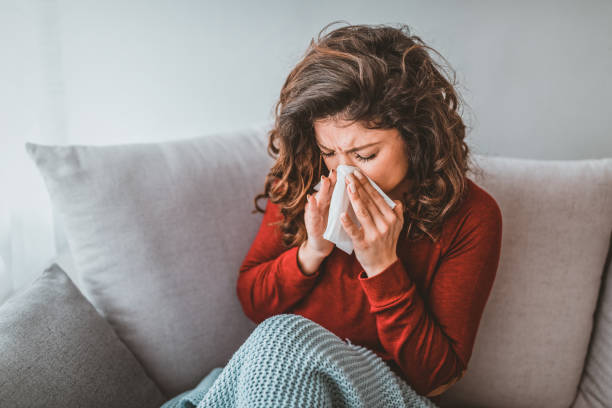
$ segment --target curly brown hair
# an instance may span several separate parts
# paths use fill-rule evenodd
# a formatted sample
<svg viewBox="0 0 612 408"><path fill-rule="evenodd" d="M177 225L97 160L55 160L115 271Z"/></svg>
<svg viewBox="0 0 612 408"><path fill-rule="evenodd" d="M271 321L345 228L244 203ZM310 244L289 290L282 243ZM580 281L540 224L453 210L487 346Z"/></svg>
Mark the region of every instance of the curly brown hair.
<svg viewBox="0 0 612 408"><path fill-rule="evenodd" d="M321 152L316 143L313 123L320 119L341 119L359 123L369 129L398 129L405 144L409 160L408 176L413 180L411 191L404 194L404 232L407 239L418 239L427 234L434 242L438 239L443 221L460 203L467 189L466 173L473 168L468 147L464 140L466 128L458 111L459 102L464 103L454 88L456 76L454 70L452 83L442 74L447 72L429 56L428 49L444 58L415 35L411 35L409 26L401 23L398 28L386 25L347 25L321 36L327 28L341 20L327 24L319 33L316 42L312 39L303 57L288 75L276 104L274 126L269 132L268 153L276 160L266 177L264 193L256 195L253 213L265 211L256 204L261 197L279 205L284 219L274 224L281 226L283 244L289 247L299 245L308 238L303 215L307 194L313 194L321 175L330 173L321 159Z"/></svg>

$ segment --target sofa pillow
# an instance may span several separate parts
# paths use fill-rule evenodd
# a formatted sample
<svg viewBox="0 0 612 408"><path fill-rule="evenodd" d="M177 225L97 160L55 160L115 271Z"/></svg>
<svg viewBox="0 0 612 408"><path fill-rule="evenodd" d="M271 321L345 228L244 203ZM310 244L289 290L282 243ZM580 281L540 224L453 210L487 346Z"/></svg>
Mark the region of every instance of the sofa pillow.
<svg viewBox="0 0 612 408"><path fill-rule="evenodd" d="M215 367L224 366L256 326L244 314L236 293L236 281L241 263L259 227L263 214L253 214L253 197L262 190L264 179L273 161L266 155L267 137L260 124L242 131L163 142L101 146L47 146L28 142L25 147L43 176L56 214L60 218L83 293L107 320L166 395L173 396L194 387Z"/></svg>
<svg viewBox="0 0 612 408"><path fill-rule="evenodd" d="M611 248L607 260L607 271L602 280L602 285L595 314L595 325L589 348L588 355L582 376L582 380L574 403L571 408L603 408L612 406L612 344L610 340L612 336L612 235L611 237Z"/></svg>
<svg viewBox="0 0 612 408"><path fill-rule="evenodd" d="M593 318L610 243L612 220L612 159L558 160L539 160L486 156L478 159L485 176L474 179L498 201L503 217L503 233L500 263L493 287L481 321L466 375L446 392L432 399L441 407L570 407L574 401L580 383L593 327Z"/></svg>
<svg viewBox="0 0 612 408"><path fill-rule="evenodd" d="M66 274L57 264L53 263L29 286L17 292L0 307L0 407L57 407L61 406L98 407L159 407L165 398L132 354L116 335L110 326L84 297Z"/></svg>

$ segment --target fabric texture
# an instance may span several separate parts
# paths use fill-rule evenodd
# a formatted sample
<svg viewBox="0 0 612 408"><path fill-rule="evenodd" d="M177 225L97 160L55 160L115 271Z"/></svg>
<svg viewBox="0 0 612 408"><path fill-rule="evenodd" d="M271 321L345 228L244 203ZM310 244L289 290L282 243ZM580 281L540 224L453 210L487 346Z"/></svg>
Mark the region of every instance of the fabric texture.
<svg viewBox="0 0 612 408"><path fill-rule="evenodd" d="M499 270L480 327L469 369L464 378L448 391L435 399L439 406L551 407L572 406L583 375L606 258L609 251L612 222L612 159L564 160L542 160L489 157L479 163L485 174L478 177L499 203L504 217L504 233ZM598 387L610 388L605 376L591 379ZM610 364L610 360L600 359L595 364Z"/></svg>
<svg viewBox="0 0 612 408"><path fill-rule="evenodd" d="M612 232L611 235L611 247L606 264L608 269L602 279L602 285L595 315L595 325L592 336L581 382L572 408L605 408L612 407L612 286Z"/></svg>
<svg viewBox="0 0 612 408"><path fill-rule="evenodd" d="M159 407L166 398L146 374L136 359L115 334L109 325L86 300L61 268L54 262L30 285L17 292L3 304L0 310L0 406L13 408L26 407Z"/></svg>
<svg viewBox="0 0 612 408"><path fill-rule="evenodd" d="M195 386L212 369L223 365L257 325L246 315L236 294L236 282L242 260L254 241L264 213L254 212L254 197L263 191L263 181L273 162L266 151L269 127L169 142L103 146L48 146L31 144L28 148L46 182L55 212L61 219L81 288L168 397ZM517 159L473 154L476 173L470 172L471 179L494 197L503 213L504 226L500 264L479 327L466 375L436 400L439 406L570 406L576 395L586 357L612 226L612 159L565 161ZM403 259L405 268L429 307L427 275L441 259L437 246L422 242ZM335 300L353 304L354 287L340 287L331 299L321 299L326 308ZM357 332L353 342L363 345L364 333L371 333L371 318L354 328L340 328L345 332ZM299 286L305 284L288 269L281 282ZM597 387L607 387L604 376L592 378ZM599 353L594 353L595 363L608 364ZM343 315L344 320L355 322L355 315ZM264 209L266 200L260 199L257 204Z"/></svg>
<svg viewBox="0 0 612 408"><path fill-rule="evenodd" d="M168 397L193 386L207 373L227 360L256 326L244 314L235 293L235 283L241 261L257 231L259 221L252 213L253 201L271 164L265 153L265 133L256 127L245 131L164 142L101 146L48 146L30 143L25 147L42 175L56 213L60 219L79 279L75 282Z"/></svg>
<svg viewBox="0 0 612 408"><path fill-rule="evenodd" d="M419 395L390 369L381 358L364 347L345 343L332 333L315 322L296 314L281 314L269 318L260 323L245 342L235 353L224 368L210 374L194 389L167 401L161 408L217 407L271 408L336 407L366 408L407 407L421 408L437 406L429 400Z"/></svg>
<svg viewBox="0 0 612 408"><path fill-rule="evenodd" d="M208 391L222 371L224 367L214 367L194 389L185 391L164 403L163 407L159 408L174 407L178 407L185 408L197 406L199 402L203 399Z"/></svg>
<svg viewBox="0 0 612 408"><path fill-rule="evenodd" d="M398 260L382 272L372 277L367 276L353 253L349 255L335 248L313 275L306 275L300 270L297 260L298 246L288 249L283 248L277 226L269 224L282 219L279 206L268 202L261 228L241 268L237 284L237 292L246 314L257 323L272 315L285 312L299 314L319 323L339 336L371 349L389 363L391 367L422 395L427 395L433 390L462 376L468 365L480 320L495 277L501 250L502 224L501 211L492 196L468 179L469 187L463 203L457 212L447 220L442 238L433 245L428 241L409 242L401 235L397 245Z"/></svg>

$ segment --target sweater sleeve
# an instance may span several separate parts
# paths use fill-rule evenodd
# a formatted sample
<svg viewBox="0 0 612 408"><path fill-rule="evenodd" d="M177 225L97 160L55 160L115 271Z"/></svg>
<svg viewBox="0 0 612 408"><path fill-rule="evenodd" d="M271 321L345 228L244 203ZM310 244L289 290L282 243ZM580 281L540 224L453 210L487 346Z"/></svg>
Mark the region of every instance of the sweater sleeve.
<svg viewBox="0 0 612 408"><path fill-rule="evenodd" d="M496 275L501 249L502 216L495 200L466 215L447 250L441 257L426 302L422 297L400 259L378 274L368 278L363 271L359 276L359 280L369 300L371 312L375 314L380 342L401 369L406 379L419 394L426 395L444 385L450 386L462 376L467 368L481 317Z"/></svg>
<svg viewBox="0 0 612 408"><path fill-rule="evenodd" d="M239 300L246 315L253 321L258 324L267 318L285 312L309 293L316 283L320 274L320 269L311 275L306 275L299 266L297 257L299 246L286 249L282 244L280 227L270 223L282 220L282 215L279 206L268 200L262 223L251 247L244 259L239 271L236 290Z"/></svg>

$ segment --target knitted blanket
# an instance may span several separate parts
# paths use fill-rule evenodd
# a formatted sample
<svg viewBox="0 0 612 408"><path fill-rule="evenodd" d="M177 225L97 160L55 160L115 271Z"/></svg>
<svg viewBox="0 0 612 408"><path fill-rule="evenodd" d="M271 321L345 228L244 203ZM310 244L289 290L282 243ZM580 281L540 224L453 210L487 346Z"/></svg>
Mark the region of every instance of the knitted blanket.
<svg viewBox="0 0 612 408"><path fill-rule="evenodd" d="M280 314L271 317L260 323L223 368L216 368L193 389L178 395L165 403L161 408L242 407L256 408L287 407L389 407L438 408L435 404L426 397L418 394L386 364L382 358L367 348L342 341L338 336L311 320L296 314Z"/></svg>

